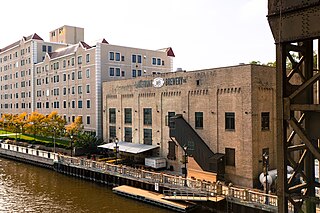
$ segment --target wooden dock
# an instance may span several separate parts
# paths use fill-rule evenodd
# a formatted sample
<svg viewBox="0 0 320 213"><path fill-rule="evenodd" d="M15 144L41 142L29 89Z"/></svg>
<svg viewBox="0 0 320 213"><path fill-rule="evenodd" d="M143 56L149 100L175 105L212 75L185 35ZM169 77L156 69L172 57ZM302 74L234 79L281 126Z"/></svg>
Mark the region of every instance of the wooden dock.
<svg viewBox="0 0 320 213"><path fill-rule="evenodd" d="M125 185L124 185L113 188L113 192L117 194L132 198L138 200L169 209L180 212L188 212L195 208L197 206L196 205L190 202L186 202L184 201L180 202L176 202L167 200L164 200L164 195L162 194L149 191Z"/></svg>

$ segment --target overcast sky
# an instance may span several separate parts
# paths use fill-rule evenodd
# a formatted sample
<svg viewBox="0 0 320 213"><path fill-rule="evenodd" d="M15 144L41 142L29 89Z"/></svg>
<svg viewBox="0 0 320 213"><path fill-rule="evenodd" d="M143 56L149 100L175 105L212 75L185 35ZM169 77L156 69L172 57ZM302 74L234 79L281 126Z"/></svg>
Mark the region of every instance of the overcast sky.
<svg viewBox="0 0 320 213"><path fill-rule="evenodd" d="M49 31L64 25L78 26L85 28L85 41L89 43L100 38L104 38L111 44L149 49L160 49L166 47L172 47L176 56L174 60L174 69L179 68L190 70L236 65L240 63L247 63L254 60L264 63L275 60L275 50L274 41L267 20L267 0L134 0L57 0L53 1L33 0L26 1L18 0L2 1L1 12L0 49L20 39L33 33L38 33L44 40L49 41Z"/></svg>

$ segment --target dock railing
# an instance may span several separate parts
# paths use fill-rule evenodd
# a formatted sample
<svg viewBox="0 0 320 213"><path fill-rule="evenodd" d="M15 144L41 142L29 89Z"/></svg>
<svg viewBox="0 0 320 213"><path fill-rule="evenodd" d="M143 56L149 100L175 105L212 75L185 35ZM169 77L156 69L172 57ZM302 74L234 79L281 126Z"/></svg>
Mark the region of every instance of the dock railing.
<svg viewBox="0 0 320 213"><path fill-rule="evenodd" d="M150 184L157 184L163 187L173 189L186 189L203 193L205 193L209 196L223 196L228 200L238 201L242 203L246 203L256 205L260 205L267 208L275 208L278 204L276 195L262 193L258 191L232 186L226 186L219 182L211 182L203 180L186 178L186 179L181 176L172 175L160 172L154 172L122 165L118 165L81 158L68 156L55 153L32 148L30 147L25 147L4 143L0 143L0 153L11 156L18 157L40 162L44 162L48 164L52 164L55 162L60 164L67 165L97 172L109 174L116 176L134 180L144 181Z"/></svg>
<svg viewBox="0 0 320 213"><path fill-rule="evenodd" d="M206 192L204 192L200 190L185 189L177 188L179 189L174 189L164 190L163 193L165 197L165 199L185 200L193 200L204 201L208 201L210 197L213 197L214 195L215 194L210 194Z"/></svg>
<svg viewBox="0 0 320 213"><path fill-rule="evenodd" d="M230 186L226 188L228 189L222 191L227 192L226 197L227 199L232 200L237 200L241 202L246 202L254 204L257 203L262 204L266 206L277 207L278 203L277 202L277 196L275 195L262 193L254 190L246 189L235 187Z"/></svg>
<svg viewBox="0 0 320 213"><path fill-rule="evenodd" d="M109 164L109 163L93 161L94 160L59 155L59 162L66 165L70 165L104 173L106 173L121 177L147 182L151 184L158 184L163 187L179 189L184 189L186 183L189 190L200 192L209 196L224 196L230 200L238 200L242 202L246 202L250 203L259 204L266 206L277 207L277 196L269 194L262 193L254 190L242 188L231 186L226 186L219 182L215 183L203 180L196 179L185 178L181 176L177 176L169 174L144 170L122 165Z"/></svg>

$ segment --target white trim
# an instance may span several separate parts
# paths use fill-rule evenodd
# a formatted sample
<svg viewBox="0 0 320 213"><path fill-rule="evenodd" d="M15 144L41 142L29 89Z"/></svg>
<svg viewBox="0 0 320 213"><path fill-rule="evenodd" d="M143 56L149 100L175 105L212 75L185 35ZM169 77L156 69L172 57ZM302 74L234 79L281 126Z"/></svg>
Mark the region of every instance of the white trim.
<svg viewBox="0 0 320 213"><path fill-rule="evenodd" d="M86 99L86 109L91 109L92 107L91 99L90 99ZM87 101L89 100L90 102L90 108L87 107Z"/></svg>
<svg viewBox="0 0 320 213"><path fill-rule="evenodd" d="M31 68L31 110L32 112L35 111L36 107L36 101L35 92L36 88L35 81L35 64L37 61L38 53L37 49L38 43L32 40L31 44L32 58L31 62L32 64L30 70Z"/></svg>
<svg viewBox="0 0 320 213"><path fill-rule="evenodd" d="M114 51L108 51L108 57L107 55L108 61L115 61L115 53ZM113 60L110 59L110 53L112 52L114 55L113 56ZM99 50L100 52L101 54L101 49ZM101 48L100 46L99 48ZM97 45L98 47L98 44ZM97 58L97 55L96 56ZM101 57L101 56L100 55L100 57Z"/></svg>
<svg viewBox="0 0 320 213"><path fill-rule="evenodd" d="M90 94L91 92L91 87L89 82L87 85L86 83L85 91L86 89L85 94ZM87 86L89 86L89 91L88 93Z"/></svg>
<svg viewBox="0 0 320 213"><path fill-rule="evenodd" d="M96 130L96 134L99 138L102 137L102 115L101 117L102 111L102 89L101 70L101 43L97 43L96 48L95 61L96 67L95 76L96 92L95 90L96 98L96 107L95 111L96 115L96 124L95 126Z"/></svg>

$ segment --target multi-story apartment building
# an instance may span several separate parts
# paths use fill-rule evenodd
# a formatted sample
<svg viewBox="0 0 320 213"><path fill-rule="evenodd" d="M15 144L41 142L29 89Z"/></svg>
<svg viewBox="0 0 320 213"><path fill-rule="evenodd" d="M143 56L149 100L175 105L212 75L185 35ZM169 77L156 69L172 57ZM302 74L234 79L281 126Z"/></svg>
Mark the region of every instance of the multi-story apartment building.
<svg viewBox="0 0 320 213"><path fill-rule="evenodd" d="M203 170L218 173L223 173L225 179L237 184L249 187L257 186L259 182L258 177L263 170L262 157L263 153L268 154L270 159L270 169L275 168L275 68L266 66L248 65L237 66L186 72L178 72L147 76L143 78L119 81L107 82L103 83L103 136L105 141L111 141L115 138L122 141L139 144L153 145L157 151L153 151L153 154L167 158L167 167L179 172L183 169L184 146L186 146L188 154L194 159Z"/></svg>
<svg viewBox="0 0 320 213"><path fill-rule="evenodd" d="M110 44L104 39L91 46L84 42L84 32L83 28L64 26L49 32L50 42L46 42L36 34L26 37L1 49L0 50L0 104L1 114L6 113L16 113L37 111L44 114L48 114L54 110L65 117L68 122L72 122L76 116L82 116L85 130L94 132L101 137L102 121L101 123L102 82L136 77L158 73L166 72L172 69L172 62L174 54L171 48L156 50L150 50L126 47Z"/></svg>

